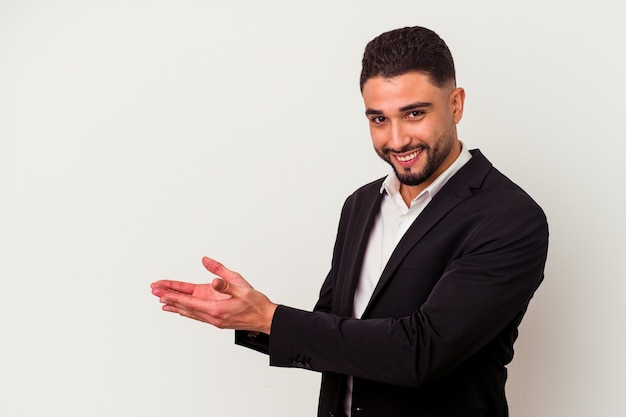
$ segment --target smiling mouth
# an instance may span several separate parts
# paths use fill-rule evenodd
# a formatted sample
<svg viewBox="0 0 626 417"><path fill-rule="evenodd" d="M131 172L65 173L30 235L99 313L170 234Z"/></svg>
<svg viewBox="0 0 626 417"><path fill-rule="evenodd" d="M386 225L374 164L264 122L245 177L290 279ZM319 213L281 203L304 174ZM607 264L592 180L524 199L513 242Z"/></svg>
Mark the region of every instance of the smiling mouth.
<svg viewBox="0 0 626 417"><path fill-rule="evenodd" d="M416 158L422 151L422 149L419 149L404 155L395 155L396 159L401 162L408 162Z"/></svg>

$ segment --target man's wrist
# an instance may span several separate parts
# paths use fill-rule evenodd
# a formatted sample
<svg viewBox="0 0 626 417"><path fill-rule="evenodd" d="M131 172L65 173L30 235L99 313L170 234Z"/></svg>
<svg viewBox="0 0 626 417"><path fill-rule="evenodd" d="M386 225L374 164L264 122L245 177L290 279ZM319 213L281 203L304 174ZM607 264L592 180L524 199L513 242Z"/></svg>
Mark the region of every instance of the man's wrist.
<svg viewBox="0 0 626 417"><path fill-rule="evenodd" d="M271 329L274 315L276 310L278 306L277 304L271 303L268 309L266 316L265 322L263 327L260 332L267 334L268 336L271 332Z"/></svg>

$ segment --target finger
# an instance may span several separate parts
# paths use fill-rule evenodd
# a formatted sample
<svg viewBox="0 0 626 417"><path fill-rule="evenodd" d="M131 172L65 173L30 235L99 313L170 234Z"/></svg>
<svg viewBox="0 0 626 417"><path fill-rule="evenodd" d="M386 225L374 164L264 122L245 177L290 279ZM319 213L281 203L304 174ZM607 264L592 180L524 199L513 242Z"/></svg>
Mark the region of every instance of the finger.
<svg viewBox="0 0 626 417"><path fill-rule="evenodd" d="M214 316L204 311L196 310L188 310L180 308L170 305L164 305L162 308L164 311L174 313L179 315L185 317L198 321L204 322L212 325L216 327L221 329L226 328L226 324L221 320Z"/></svg>
<svg viewBox="0 0 626 417"><path fill-rule="evenodd" d="M219 262L213 259L206 257L205 256L202 260L204 266L208 270L219 277L237 286L247 287L252 288L252 286L237 272L231 270L227 268Z"/></svg>
<svg viewBox="0 0 626 417"><path fill-rule="evenodd" d="M161 287L153 287L151 291L154 296L160 297L164 296L166 294L171 291L171 290Z"/></svg>
<svg viewBox="0 0 626 417"><path fill-rule="evenodd" d="M188 300L182 298L176 297L177 298L162 297L159 302L163 303L162 308L163 311L174 313L188 318L197 319L195 311L192 307L189 306ZM187 296L181 295L181 297L185 297Z"/></svg>
<svg viewBox="0 0 626 417"><path fill-rule="evenodd" d="M196 320L197 320L197 318L194 313L195 312L187 310L168 304L166 304L162 306L162 310L168 312L174 313L184 317L190 318Z"/></svg>
<svg viewBox="0 0 626 417"><path fill-rule="evenodd" d="M159 289L170 290L186 294L192 294L195 289L196 285L191 283L177 281L167 280L161 280L151 284L151 289Z"/></svg>
<svg viewBox="0 0 626 417"><path fill-rule="evenodd" d="M217 305L220 301L212 301L204 300L183 294L172 293L161 298L160 300L164 305L163 310L180 314L181 315L199 320L210 322L212 320L206 319L212 317L219 313L220 310ZM204 317L201 319L198 317Z"/></svg>
<svg viewBox="0 0 626 417"><path fill-rule="evenodd" d="M158 297L162 297L167 294L181 294L181 292L175 290L170 288L162 287L153 287L151 291L153 295L157 296ZM190 295L192 294L187 294Z"/></svg>
<svg viewBox="0 0 626 417"><path fill-rule="evenodd" d="M205 268L210 272L226 280L239 279L241 278L240 274L229 269L219 262L210 258L206 256L202 258L202 262Z"/></svg>
<svg viewBox="0 0 626 417"><path fill-rule="evenodd" d="M159 302L166 305L176 308L176 309L189 310L191 301L194 299L193 296L176 292L167 292L159 298Z"/></svg>

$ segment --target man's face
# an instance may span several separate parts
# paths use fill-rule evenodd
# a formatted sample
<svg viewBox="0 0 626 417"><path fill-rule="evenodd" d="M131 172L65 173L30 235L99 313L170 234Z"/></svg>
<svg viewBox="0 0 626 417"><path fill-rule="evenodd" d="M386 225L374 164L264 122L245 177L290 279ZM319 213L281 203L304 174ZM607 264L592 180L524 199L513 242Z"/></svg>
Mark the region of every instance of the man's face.
<svg viewBox="0 0 626 417"><path fill-rule="evenodd" d="M379 156L392 166L402 184L401 191L403 196L410 195L414 197L455 161L460 151L460 145L457 138L456 125L462 116L464 97L464 91L451 85L446 87L440 88L432 84L426 74L412 72L391 78L374 77L365 82L362 92L374 147Z"/></svg>

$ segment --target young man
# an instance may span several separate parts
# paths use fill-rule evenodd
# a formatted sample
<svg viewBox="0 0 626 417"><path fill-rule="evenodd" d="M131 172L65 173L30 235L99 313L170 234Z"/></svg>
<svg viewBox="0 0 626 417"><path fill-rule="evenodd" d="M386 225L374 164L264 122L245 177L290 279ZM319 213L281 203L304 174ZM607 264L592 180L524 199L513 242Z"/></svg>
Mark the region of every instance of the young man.
<svg viewBox="0 0 626 417"><path fill-rule="evenodd" d="M164 305L162 309L221 327L236 329L237 343L268 353L272 365L304 368L323 372L318 416L473 416L502 417L508 415L504 387L518 327L533 294L543 278L549 233L543 211L526 193L495 169L479 150L469 151L458 138L456 126L463 114L464 89L456 87L454 65L446 44L433 32L420 26L389 31L372 40L365 49L361 78L361 89L375 151L392 166L392 173L357 190L344 202L331 266L313 313L273 303L263 294L253 289L241 276L208 257L202 260L207 269L219 277L204 285L162 280L153 284L153 292Z"/></svg>

